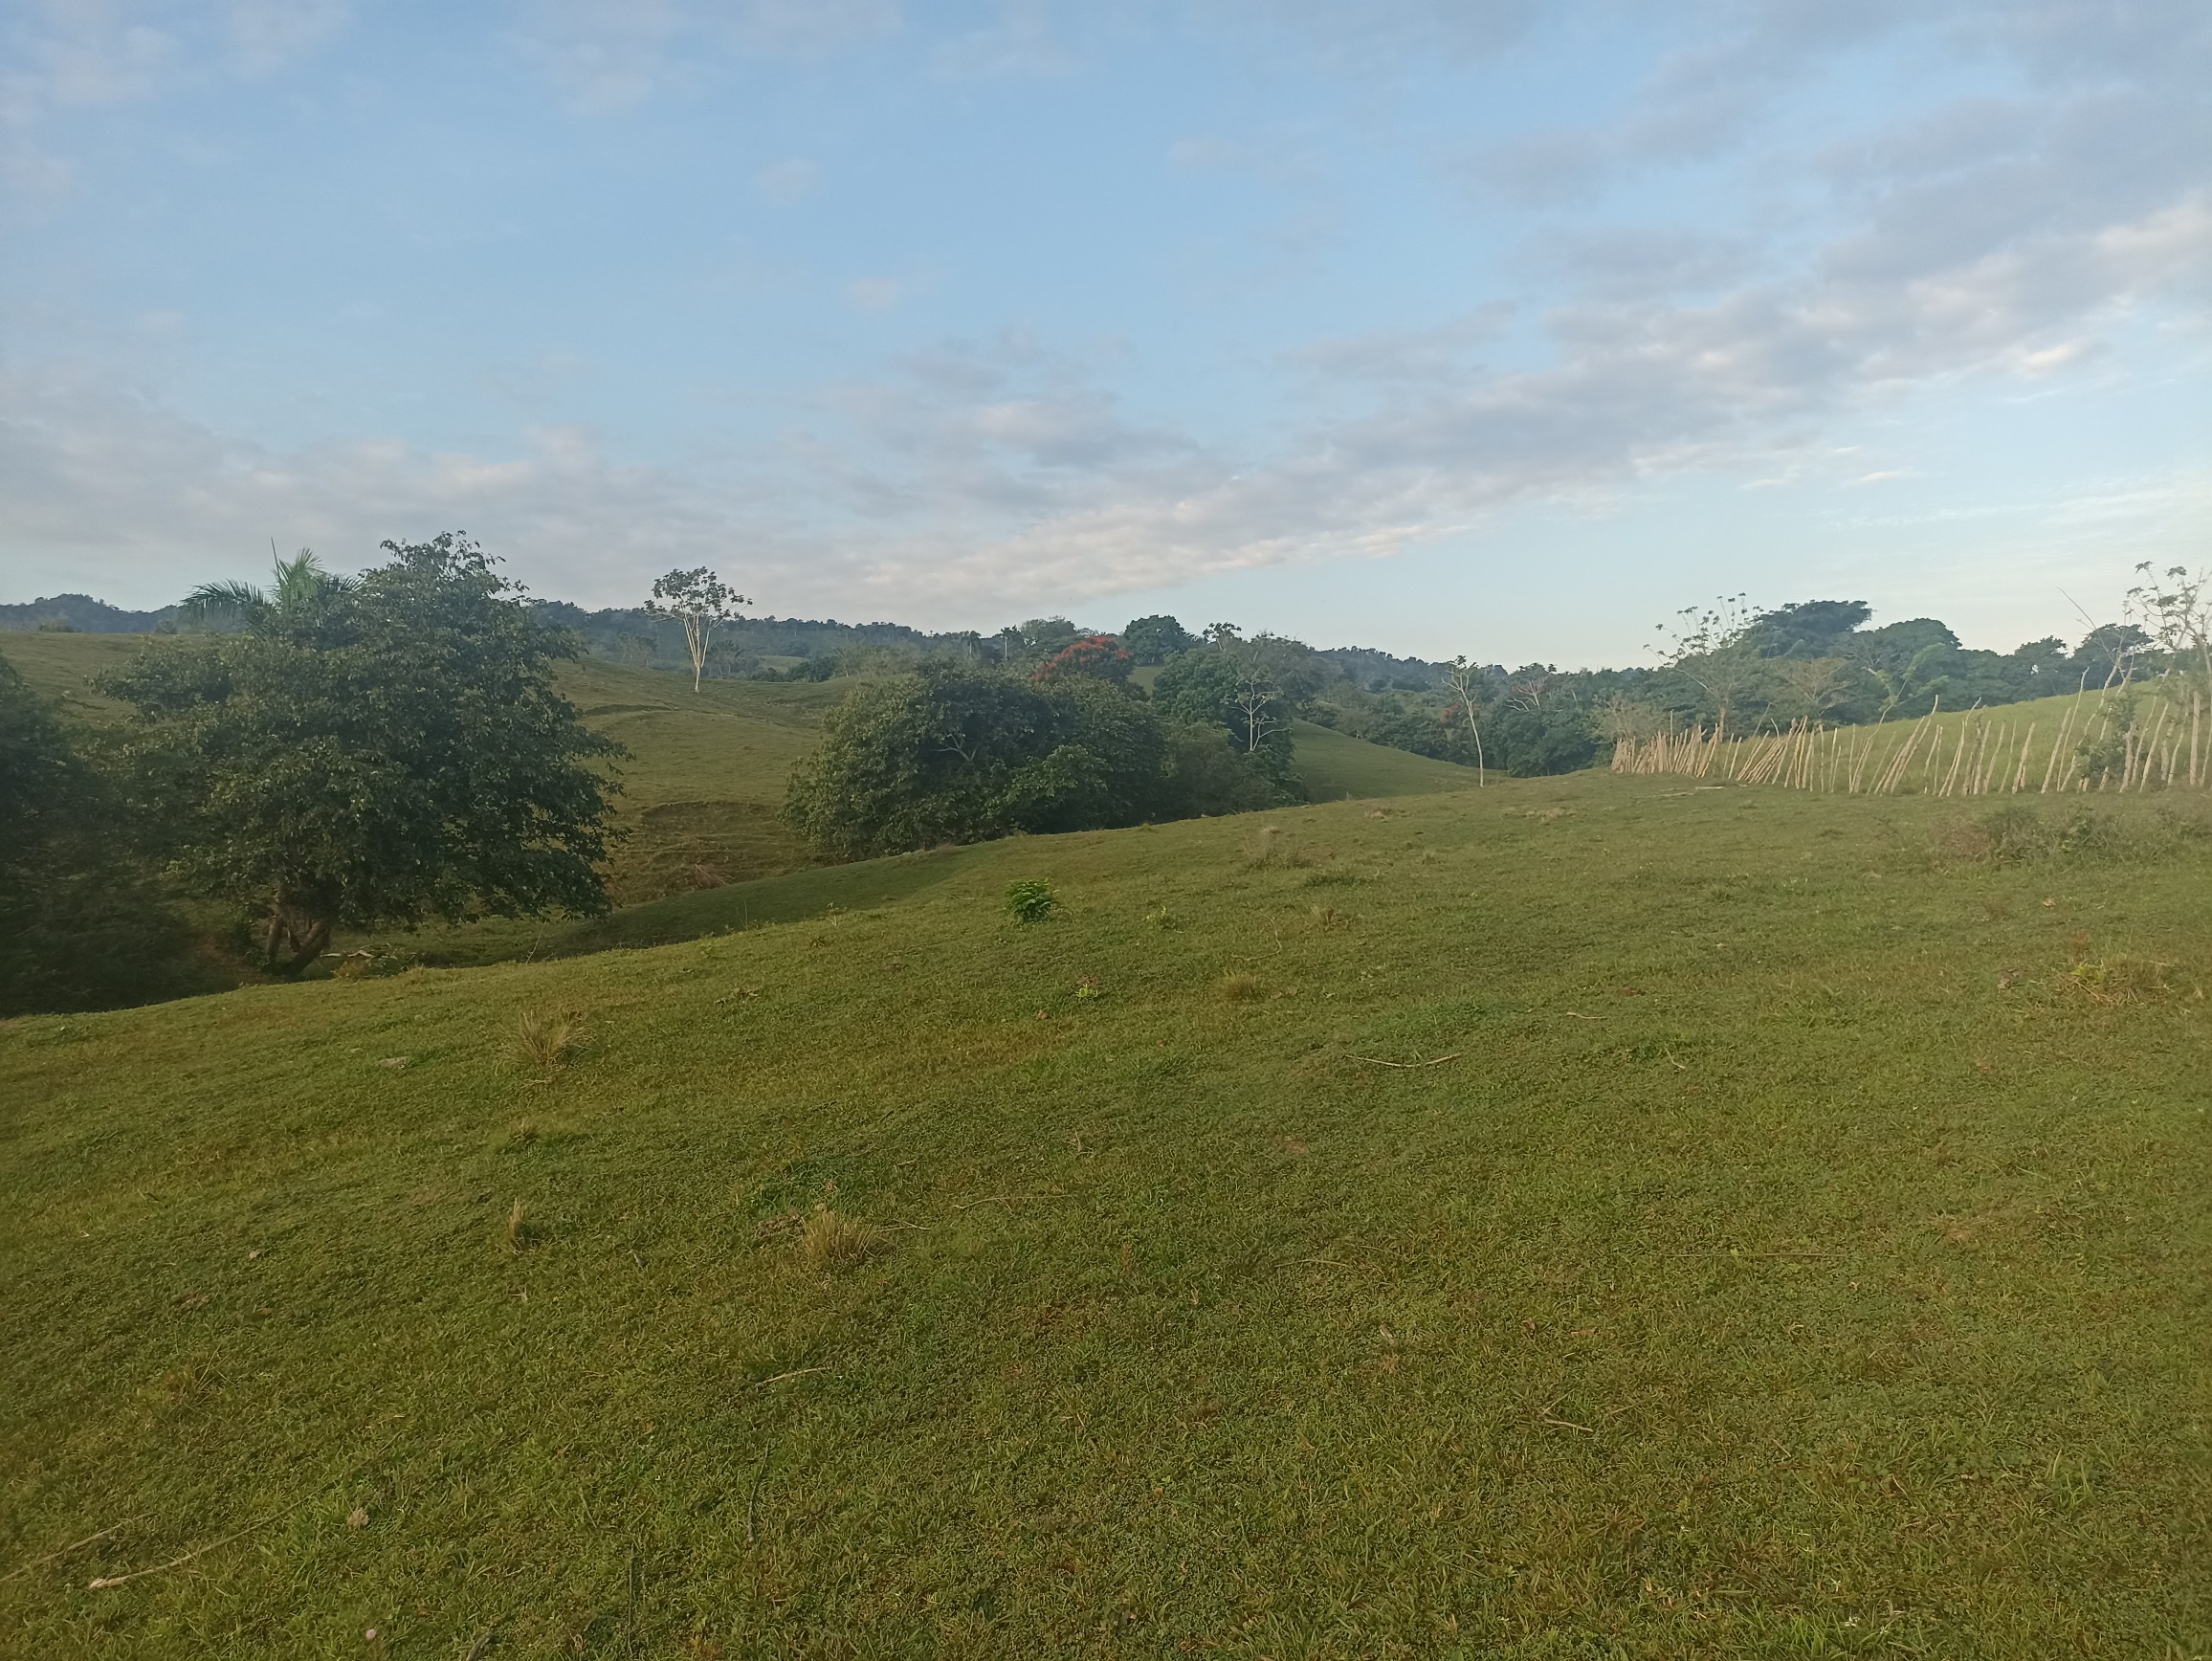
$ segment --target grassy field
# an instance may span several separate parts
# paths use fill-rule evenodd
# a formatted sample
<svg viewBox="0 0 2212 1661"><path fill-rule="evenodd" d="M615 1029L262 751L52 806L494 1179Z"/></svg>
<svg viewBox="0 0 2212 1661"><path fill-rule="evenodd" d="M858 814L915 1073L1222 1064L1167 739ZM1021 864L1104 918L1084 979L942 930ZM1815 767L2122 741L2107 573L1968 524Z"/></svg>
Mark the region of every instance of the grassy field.
<svg viewBox="0 0 2212 1661"><path fill-rule="evenodd" d="M1989 806L1585 776L988 847L751 883L744 928L650 950L242 991L141 1010L0 1024L0 1653L30 1656L988 1655L2186 1657L2212 1650L2212 1128L2205 1009L2212 841L2153 802L2095 803L2101 828L2046 854L1976 822ZM581 1029L561 1066L520 1053L525 1014ZM1037 876L1059 891L1051 921L1012 922L1005 886ZM866 1225L847 1261L824 1253L831 1213Z"/></svg>

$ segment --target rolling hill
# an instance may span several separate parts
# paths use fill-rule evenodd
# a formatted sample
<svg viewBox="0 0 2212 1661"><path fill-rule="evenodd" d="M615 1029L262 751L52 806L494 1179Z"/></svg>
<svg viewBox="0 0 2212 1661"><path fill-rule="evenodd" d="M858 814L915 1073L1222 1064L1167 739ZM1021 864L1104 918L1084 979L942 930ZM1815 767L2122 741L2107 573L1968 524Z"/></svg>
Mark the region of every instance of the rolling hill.
<svg viewBox="0 0 2212 1661"><path fill-rule="evenodd" d="M761 879L745 927L649 949L251 989L132 1011L0 1023L0 1651L41 1657L897 1654L1633 1656L2182 1654L2212 1645L2202 1288L2212 1282L2205 1007L2212 841L2191 802L2093 803L2099 834L1998 847L1967 803L1854 798L1588 775L981 848ZM1016 878L1053 884L1053 918L1023 926L1003 903ZM659 903L725 907L740 884Z"/></svg>

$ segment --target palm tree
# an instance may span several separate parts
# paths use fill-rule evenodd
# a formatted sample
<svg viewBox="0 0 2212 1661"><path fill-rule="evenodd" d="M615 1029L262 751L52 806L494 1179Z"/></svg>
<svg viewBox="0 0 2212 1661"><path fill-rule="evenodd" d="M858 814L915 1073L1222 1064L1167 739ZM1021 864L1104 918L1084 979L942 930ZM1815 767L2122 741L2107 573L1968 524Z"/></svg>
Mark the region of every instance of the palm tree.
<svg viewBox="0 0 2212 1661"><path fill-rule="evenodd" d="M205 583L192 589L180 604L180 621L205 628L235 627L253 631L288 617L296 617L316 602L352 589L358 580L324 570L312 549L303 548L290 561L276 555L273 543L273 583L267 589L237 580Z"/></svg>

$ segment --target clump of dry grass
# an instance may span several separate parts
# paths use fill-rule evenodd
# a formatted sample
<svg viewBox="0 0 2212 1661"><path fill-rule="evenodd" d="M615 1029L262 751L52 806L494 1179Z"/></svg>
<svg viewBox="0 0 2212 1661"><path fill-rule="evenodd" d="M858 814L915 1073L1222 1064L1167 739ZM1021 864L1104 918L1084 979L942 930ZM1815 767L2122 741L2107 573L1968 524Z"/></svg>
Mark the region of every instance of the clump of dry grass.
<svg viewBox="0 0 2212 1661"><path fill-rule="evenodd" d="M821 1271L849 1267L889 1250L889 1234L879 1228L836 1211L826 1205L817 1205L800 1229L793 1248L801 1264L808 1270Z"/></svg>
<svg viewBox="0 0 2212 1661"><path fill-rule="evenodd" d="M525 1009L518 1017L513 1039L514 1052L520 1062L545 1079L565 1066L575 1051L581 1046L584 1036L582 1020L571 1013Z"/></svg>
<svg viewBox="0 0 2212 1661"><path fill-rule="evenodd" d="M510 1251L519 1255L533 1243L534 1231L526 1219L524 1203L519 1197L514 1203L505 1225L505 1236Z"/></svg>
<svg viewBox="0 0 2212 1661"><path fill-rule="evenodd" d="M1259 829L1253 840L1245 847L1244 863L1249 870L1311 867L1318 862L1316 854L1295 845L1294 839L1279 827L1268 826Z"/></svg>
<svg viewBox="0 0 2212 1661"><path fill-rule="evenodd" d="M1224 976L1220 985L1222 996L1229 1003L1256 1002L1262 995L1262 986L1258 978L1249 973L1232 972Z"/></svg>
<svg viewBox="0 0 2212 1661"><path fill-rule="evenodd" d="M1350 915L1333 906L1322 904L1316 904L1310 907L1310 916L1313 921L1324 929L1345 928L1354 920Z"/></svg>

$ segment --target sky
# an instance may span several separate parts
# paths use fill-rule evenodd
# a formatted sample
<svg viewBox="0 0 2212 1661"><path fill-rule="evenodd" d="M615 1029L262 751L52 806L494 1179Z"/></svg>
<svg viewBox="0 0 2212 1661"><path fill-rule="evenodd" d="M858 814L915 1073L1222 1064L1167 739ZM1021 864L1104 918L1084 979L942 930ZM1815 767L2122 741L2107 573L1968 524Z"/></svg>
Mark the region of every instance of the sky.
<svg viewBox="0 0 2212 1661"><path fill-rule="evenodd" d="M1052 612L1105 629L1152 611L1424 656L1582 665L1645 661L1660 624L1714 597L1867 599L1880 621L1932 614L1994 649L2118 616L2136 562L2202 564L2212 520L2212 9L2199 0L5 0L0 5L0 601L72 590L144 609L305 544L340 570L374 564L378 543L465 529L535 593L592 606L635 604L667 569L714 565L765 613L981 630Z"/></svg>

